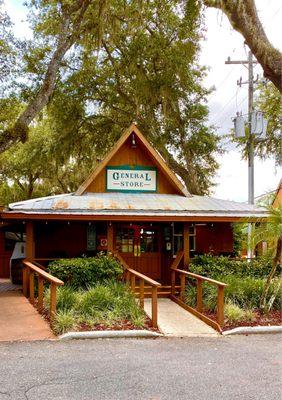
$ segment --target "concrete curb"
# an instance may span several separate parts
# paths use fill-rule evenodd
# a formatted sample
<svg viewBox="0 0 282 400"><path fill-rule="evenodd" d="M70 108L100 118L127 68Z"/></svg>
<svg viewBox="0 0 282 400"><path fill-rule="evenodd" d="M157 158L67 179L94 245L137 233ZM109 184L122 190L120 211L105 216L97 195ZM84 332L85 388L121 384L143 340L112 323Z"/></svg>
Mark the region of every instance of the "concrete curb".
<svg viewBox="0 0 282 400"><path fill-rule="evenodd" d="M240 327L229 330L222 333L225 337L227 335L244 334L265 334L278 333L282 333L282 326L256 326L254 327Z"/></svg>
<svg viewBox="0 0 282 400"><path fill-rule="evenodd" d="M151 338L162 337L163 335L159 333L151 331L145 330L123 330L117 331L111 330L113 331L98 331L76 332L69 332L60 336L59 335L59 340L83 339L89 339L110 338Z"/></svg>

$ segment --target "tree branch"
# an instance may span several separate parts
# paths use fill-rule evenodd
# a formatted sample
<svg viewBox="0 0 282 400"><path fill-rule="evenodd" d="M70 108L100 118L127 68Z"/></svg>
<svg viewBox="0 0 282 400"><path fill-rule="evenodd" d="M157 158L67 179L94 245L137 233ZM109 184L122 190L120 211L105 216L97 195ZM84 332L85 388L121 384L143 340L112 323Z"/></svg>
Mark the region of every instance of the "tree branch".
<svg viewBox="0 0 282 400"><path fill-rule="evenodd" d="M0 140L0 153L6 150L14 144L20 141L25 142L27 139L29 125L43 108L47 105L54 90L58 71L61 65L61 63L66 53L74 43L79 34L84 15L92 1L90 0L78 0L68 9L66 8L63 13L61 26L56 49L48 65L47 70L40 89L34 98L29 103L26 108L18 118L13 127L1 133ZM74 12L79 14L77 14L72 22Z"/></svg>
<svg viewBox="0 0 282 400"><path fill-rule="evenodd" d="M258 16L254 0L202 0L207 7L211 7L219 9L227 16L233 28L240 33L241 33L250 49L264 70L264 76L273 82L273 83L281 93L282 91L282 53L271 44L267 37L261 22Z"/></svg>

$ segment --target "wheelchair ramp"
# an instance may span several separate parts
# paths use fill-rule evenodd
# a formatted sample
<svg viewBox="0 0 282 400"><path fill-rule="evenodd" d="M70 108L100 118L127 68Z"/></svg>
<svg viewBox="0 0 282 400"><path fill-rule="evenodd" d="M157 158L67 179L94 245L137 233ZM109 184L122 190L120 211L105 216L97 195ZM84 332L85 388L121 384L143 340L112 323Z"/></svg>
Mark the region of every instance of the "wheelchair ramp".
<svg viewBox="0 0 282 400"><path fill-rule="evenodd" d="M212 328L208 325L181 307L171 300L167 298L158 298L158 326L160 330L163 334L167 336L182 337L218 337L218 333ZM144 309L148 316L151 317L151 299L145 299Z"/></svg>
<svg viewBox="0 0 282 400"><path fill-rule="evenodd" d="M37 340L54 339L55 337L48 324L40 315L36 310L23 295L20 291L8 291L0 293L0 341L22 341Z"/></svg>

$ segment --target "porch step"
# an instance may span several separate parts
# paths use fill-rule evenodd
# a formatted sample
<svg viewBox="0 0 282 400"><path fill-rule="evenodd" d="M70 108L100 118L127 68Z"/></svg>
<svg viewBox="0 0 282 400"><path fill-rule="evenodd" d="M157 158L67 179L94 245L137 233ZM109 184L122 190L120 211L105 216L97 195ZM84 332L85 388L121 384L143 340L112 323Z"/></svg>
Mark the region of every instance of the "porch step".
<svg viewBox="0 0 282 400"><path fill-rule="evenodd" d="M165 285L158 288L158 297L162 298L166 298L170 296L171 294L171 286L169 285ZM151 297L152 295L152 291L150 286L145 286L144 289L144 297L147 298ZM135 293L136 297L139 297L140 293L140 288L141 287L137 286L135 288ZM176 294L179 294L180 290L180 286L175 286Z"/></svg>

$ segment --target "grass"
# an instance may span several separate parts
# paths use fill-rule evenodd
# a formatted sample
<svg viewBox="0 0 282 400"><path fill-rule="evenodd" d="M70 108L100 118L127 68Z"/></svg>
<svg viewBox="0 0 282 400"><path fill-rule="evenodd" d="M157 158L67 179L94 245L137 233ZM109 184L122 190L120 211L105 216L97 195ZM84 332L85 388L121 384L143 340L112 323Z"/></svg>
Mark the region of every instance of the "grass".
<svg viewBox="0 0 282 400"><path fill-rule="evenodd" d="M113 281L90 287L88 290L76 290L68 286L59 287L57 291L57 313L54 323L54 330L56 334L64 333L70 330L77 329L80 325L85 324L90 327L94 327L95 325L102 324L109 327L116 324L124 321L128 321L135 326L139 328L143 327L145 323L145 315L135 300L128 287L121 283ZM44 299L45 307L49 309L50 299L50 291L46 290Z"/></svg>

